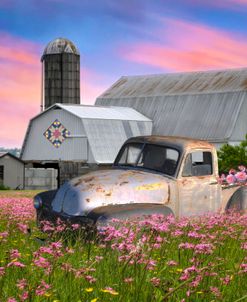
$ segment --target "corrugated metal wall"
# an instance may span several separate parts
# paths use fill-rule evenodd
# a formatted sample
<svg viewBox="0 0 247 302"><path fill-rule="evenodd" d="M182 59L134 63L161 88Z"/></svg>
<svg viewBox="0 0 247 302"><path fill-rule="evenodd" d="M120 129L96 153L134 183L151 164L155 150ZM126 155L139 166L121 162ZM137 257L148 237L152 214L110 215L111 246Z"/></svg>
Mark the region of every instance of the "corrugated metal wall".
<svg viewBox="0 0 247 302"><path fill-rule="evenodd" d="M152 131L152 122L125 121L117 120L111 120L89 119L82 119L83 123L90 146L90 148L93 154L94 158L97 163L113 163L118 152L120 148L127 138L134 136L141 135L150 135Z"/></svg>
<svg viewBox="0 0 247 302"><path fill-rule="evenodd" d="M170 95L147 97L129 97L109 98L105 97L97 99L96 104L104 106L122 106L131 107L153 120L153 135L162 135L183 136L213 141L216 140L223 140L228 138L232 135L236 122L238 122L237 131L246 129L246 115L244 119L244 113L239 115L241 108L246 107L247 93L244 91L233 92L185 95L178 95L168 96Z"/></svg>
<svg viewBox="0 0 247 302"><path fill-rule="evenodd" d="M238 115L234 129L231 135L230 140L232 142L237 142L239 143L247 133L247 92L244 100L240 109L239 115Z"/></svg>

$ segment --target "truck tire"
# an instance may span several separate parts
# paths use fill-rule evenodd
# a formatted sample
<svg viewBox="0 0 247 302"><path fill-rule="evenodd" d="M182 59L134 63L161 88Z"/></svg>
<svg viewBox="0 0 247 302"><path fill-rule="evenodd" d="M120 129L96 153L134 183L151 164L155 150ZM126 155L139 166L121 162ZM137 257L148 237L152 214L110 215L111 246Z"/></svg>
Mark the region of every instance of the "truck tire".
<svg viewBox="0 0 247 302"><path fill-rule="evenodd" d="M236 209L234 210L241 211L246 211L247 209L247 186L242 186L244 187L241 187L235 192L234 193L229 200L226 207L226 211Z"/></svg>

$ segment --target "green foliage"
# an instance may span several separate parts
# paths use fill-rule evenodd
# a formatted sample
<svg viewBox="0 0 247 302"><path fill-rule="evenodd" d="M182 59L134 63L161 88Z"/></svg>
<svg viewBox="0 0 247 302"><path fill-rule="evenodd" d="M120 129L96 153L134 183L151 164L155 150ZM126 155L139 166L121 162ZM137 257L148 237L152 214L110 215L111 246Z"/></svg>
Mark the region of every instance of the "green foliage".
<svg viewBox="0 0 247 302"><path fill-rule="evenodd" d="M2 184L0 184L0 190L10 190L10 188L6 186L5 186Z"/></svg>
<svg viewBox="0 0 247 302"><path fill-rule="evenodd" d="M220 173L228 173L229 170L233 168L237 169L239 165L242 165L247 166L247 133L245 139L245 140L240 143L240 145L236 146L232 146L227 144L223 145L219 151L218 152L218 159L219 169Z"/></svg>

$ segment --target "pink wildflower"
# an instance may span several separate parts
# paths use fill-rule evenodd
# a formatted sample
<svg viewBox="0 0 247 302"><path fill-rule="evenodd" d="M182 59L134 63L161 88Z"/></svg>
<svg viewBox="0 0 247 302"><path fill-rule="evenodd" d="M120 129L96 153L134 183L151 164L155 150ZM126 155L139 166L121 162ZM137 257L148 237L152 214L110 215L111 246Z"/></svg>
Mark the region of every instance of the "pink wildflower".
<svg viewBox="0 0 247 302"><path fill-rule="evenodd" d="M241 245L242 249L247 250L247 242L245 242Z"/></svg>
<svg viewBox="0 0 247 302"><path fill-rule="evenodd" d="M103 260L104 257L102 256L95 256L95 260L98 262L101 262L99 261Z"/></svg>
<svg viewBox="0 0 247 302"><path fill-rule="evenodd" d="M0 240L2 238L6 238L8 236L8 232L6 231L1 233L0 234Z"/></svg>
<svg viewBox="0 0 247 302"><path fill-rule="evenodd" d="M48 284L43 280L42 280L40 285L37 287L35 292L37 296L42 296L52 287Z"/></svg>
<svg viewBox="0 0 247 302"><path fill-rule="evenodd" d="M223 278L221 278L221 280L224 285L228 285L230 283L231 279L232 278L228 275Z"/></svg>
<svg viewBox="0 0 247 302"><path fill-rule="evenodd" d="M18 261L13 261L11 262L6 266L9 267L13 266L22 268L26 266L22 263Z"/></svg>
<svg viewBox="0 0 247 302"><path fill-rule="evenodd" d="M16 285L20 290L22 290L26 288L27 284L27 280L25 279L21 279L20 281L19 279Z"/></svg>
<svg viewBox="0 0 247 302"><path fill-rule="evenodd" d="M243 171L236 173L236 175L235 176L237 181L241 182L245 182L247 179L247 174Z"/></svg>
<svg viewBox="0 0 247 302"><path fill-rule="evenodd" d="M198 244L196 245L195 246L195 252L198 254L212 254L214 246L211 244Z"/></svg>
<svg viewBox="0 0 247 302"><path fill-rule="evenodd" d="M10 297L11 298L8 298L7 302L16 302L18 301L14 298Z"/></svg>
<svg viewBox="0 0 247 302"><path fill-rule="evenodd" d="M178 237L184 234L184 232L180 230L175 230L172 234L172 236Z"/></svg>
<svg viewBox="0 0 247 302"><path fill-rule="evenodd" d="M0 267L0 277L4 275L5 273L5 268L4 267Z"/></svg>
<svg viewBox="0 0 247 302"><path fill-rule="evenodd" d="M160 279L156 277L152 277L154 278L151 278L150 282L155 286L159 286L160 284Z"/></svg>
<svg viewBox="0 0 247 302"><path fill-rule="evenodd" d="M25 301L26 300L29 298L29 295L27 291L25 291L21 294L20 299L21 297L21 301Z"/></svg>
<svg viewBox="0 0 247 302"><path fill-rule="evenodd" d="M185 242L187 243L183 243L179 244L179 249L194 249L194 246L196 246L192 243Z"/></svg>
<svg viewBox="0 0 247 302"><path fill-rule="evenodd" d="M194 288L199 286L200 283L202 279L202 276L201 275L197 275L193 281L189 284L190 287L194 287Z"/></svg>
<svg viewBox="0 0 247 302"><path fill-rule="evenodd" d="M179 264L175 261L171 260L167 262L167 265L172 266L176 266Z"/></svg>
<svg viewBox="0 0 247 302"><path fill-rule="evenodd" d="M243 263L240 265L241 270L242 269L244 269L240 272L247 273L247 264Z"/></svg>
<svg viewBox="0 0 247 302"><path fill-rule="evenodd" d="M20 258L21 256L21 255L17 249L12 249L10 252L10 258L11 260Z"/></svg>
<svg viewBox="0 0 247 302"><path fill-rule="evenodd" d="M85 278L89 283L94 283L98 280L97 279L90 275L86 275Z"/></svg>
<svg viewBox="0 0 247 302"><path fill-rule="evenodd" d="M131 278L125 278L124 281L126 283L131 283L135 280L134 279L130 277Z"/></svg>
<svg viewBox="0 0 247 302"><path fill-rule="evenodd" d="M236 179L235 175L231 174L229 174L226 178L226 180L228 184L232 184L236 182Z"/></svg>
<svg viewBox="0 0 247 302"><path fill-rule="evenodd" d="M34 265L41 268L46 268L46 269L50 268L50 262L45 258L40 256L39 258L33 261Z"/></svg>
<svg viewBox="0 0 247 302"><path fill-rule="evenodd" d="M211 285L210 289L213 294L217 297L219 297L221 294L218 288L216 287L212 287Z"/></svg>
<svg viewBox="0 0 247 302"><path fill-rule="evenodd" d="M29 233L28 232L28 226L25 224L21 223L17 223L17 226L19 230L25 234Z"/></svg>
<svg viewBox="0 0 247 302"><path fill-rule="evenodd" d="M238 169L242 172L246 172L246 167L242 165L241 165L237 167L239 168Z"/></svg>
<svg viewBox="0 0 247 302"><path fill-rule="evenodd" d="M73 230L76 230L80 228L80 225L78 224L72 224L71 226Z"/></svg>

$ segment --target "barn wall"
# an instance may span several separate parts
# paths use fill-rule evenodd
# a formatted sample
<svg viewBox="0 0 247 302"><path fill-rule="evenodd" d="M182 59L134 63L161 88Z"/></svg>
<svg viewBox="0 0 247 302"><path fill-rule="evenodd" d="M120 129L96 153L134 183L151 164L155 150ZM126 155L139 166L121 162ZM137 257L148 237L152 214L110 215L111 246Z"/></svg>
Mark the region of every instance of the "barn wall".
<svg viewBox="0 0 247 302"><path fill-rule="evenodd" d="M35 119L31 121L31 126L27 135L27 140L24 147L22 157L23 160L42 161L87 161L88 157L88 144L87 139L85 135L85 131L82 124L81 119L61 109L57 109L55 110L50 110L41 115ZM70 131L70 137L66 138L60 146L61 147L55 148L53 145L44 135L44 133L57 118L66 129Z"/></svg>
<svg viewBox="0 0 247 302"><path fill-rule="evenodd" d="M133 136L146 135L150 135L152 132L152 121L130 121L114 120L92 119L83 119L83 122L88 139L91 151L93 156L96 163L101 164L109 164L113 163L118 152L123 143L129 138Z"/></svg>
<svg viewBox="0 0 247 302"><path fill-rule="evenodd" d="M21 162L15 159L8 155L3 156L5 157L0 158L0 165L4 165L4 180L3 182L4 186L10 187L11 189L15 189L18 187L19 189L23 189L24 185L24 163Z"/></svg>
<svg viewBox="0 0 247 302"><path fill-rule="evenodd" d="M239 144L243 139L247 133L247 93L245 93L245 98L240 110L239 115L237 118L235 126L232 134L229 141L235 144Z"/></svg>
<svg viewBox="0 0 247 302"><path fill-rule="evenodd" d="M218 141L230 137L241 107L243 102L246 98L246 92L240 91L234 92L198 94L151 96L128 97L110 98L106 97L102 98L99 97L96 101L96 105L107 106L121 106L130 107L136 110L152 120L153 120L153 135L160 135L183 136L199 139Z"/></svg>

